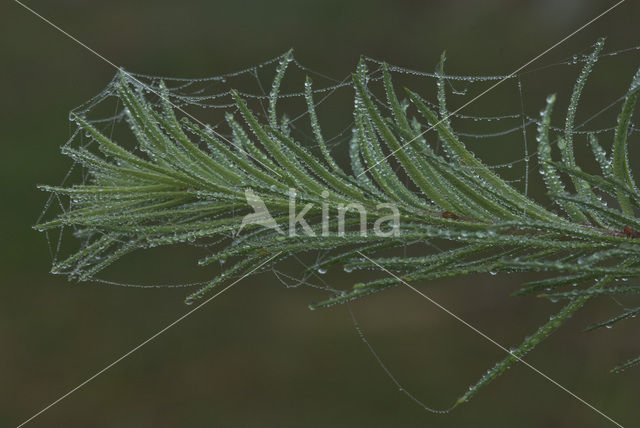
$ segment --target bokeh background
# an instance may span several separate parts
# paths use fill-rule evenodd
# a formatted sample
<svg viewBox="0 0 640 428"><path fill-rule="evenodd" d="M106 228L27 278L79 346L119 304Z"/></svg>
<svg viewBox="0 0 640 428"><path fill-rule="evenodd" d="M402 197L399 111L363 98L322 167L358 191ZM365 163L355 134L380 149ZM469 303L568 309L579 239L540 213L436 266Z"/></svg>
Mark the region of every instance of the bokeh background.
<svg viewBox="0 0 640 428"><path fill-rule="evenodd" d="M30 423L35 427L294 427L424 427L608 427L603 418L525 367L515 366L468 404L447 415L431 415L399 393L358 337L345 306L311 313L306 305L319 296L308 288L287 289L270 274L248 279ZM0 426L15 426L185 312L184 290L146 290L73 283L49 274L49 254L44 236L31 229L47 197L34 187L40 183L57 184L71 165L58 151L69 135L68 111L99 92L115 73L113 68L11 1L0 12L0 44L2 51L0 176L2 180L0 270ZM361 53L419 70L433 71L442 50L447 49L449 72L461 74L507 74L614 3L591 0L535 1L228 1L30 1L26 3L118 65L132 71L150 74L193 77L219 74L263 62L294 46L296 59L312 69L340 79L353 70ZM373 346L406 389L430 406L446 408L502 355L498 349L406 289L396 288L350 306ZM612 376L607 369L640 352L634 322L588 334L579 333L584 326L614 314L619 307L608 298L593 302L529 356L528 361L627 427L637 425L640 370ZM477 276L420 285L434 298L501 343L514 346L560 306L531 297L509 297L526 276ZM608 36L607 51L640 45L637 27L640 5L630 0L537 62L531 69L557 62L587 50L599 36ZM174 282L200 275L189 252L176 250L124 260L112 272L135 281ZM584 119L621 95L640 62L638 53L608 59L586 90L580 113ZM577 68L528 73L524 97L528 114L539 110L550 91L567 97ZM477 147L482 156L517 157L522 148L520 140L514 145ZM353 279L336 269L323 279L343 286ZM492 102L513 102L496 96Z"/></svg>

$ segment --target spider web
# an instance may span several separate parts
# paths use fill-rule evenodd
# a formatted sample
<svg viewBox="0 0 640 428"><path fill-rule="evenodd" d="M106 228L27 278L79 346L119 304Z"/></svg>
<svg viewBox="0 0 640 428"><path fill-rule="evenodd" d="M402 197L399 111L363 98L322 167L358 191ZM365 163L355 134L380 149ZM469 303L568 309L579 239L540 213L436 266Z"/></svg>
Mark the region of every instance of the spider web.
<svg viewBox="0 0 640 428"><path fill-rule="evenodd" d="M469 99L497 82L503 82L500 86L467 108L451 115L449 119L458 137L513 186L526 195L538 193L543 185L537 172L538 168L535 135L546 94L560 88L570 88L585 60L580 54L515 75L476 75L446 74L444 79L449 111L454 111ZM235 89L260 119L267 120L271 85L280 64L288 57L284 54L264 62L238 71L205 78L181 78L130 73L138 82L137 90L152 104L160 105L159 95L165 86L170 101L180 114L194 118L228 141L233 137L225 119L225 114L240 115L230 90ZM353 103L354 90L349 76L336 79L306 67L291 56L278 98L279 111L287 113L279 118L292 135L314 154L321 156L310 127L304 89L306 75L313 79L313 95L328 149L345 171L350 171L349 148L354 121L349 112ZM126 112L116 89L119 83L117 75L101 92L72 111L86 120L114 141L132 150L137 146L126 120ZM324 295L339 295L344 291L328 284L321 275L325 273L325 269L312 269L331 257L331 251L311 251L305 256L293 256L293 263L282 263L270 268L271 274L287 288L312 287ZM572 130L577 146L587 147L587 134L596 134L604 144L613 139L615 118L625 96L627 81L612 86L607 99L594 110L580 110L581 119ZM436 96L439 73L419 71L396 65L388 65L396 87L405 86L417 91L431 109L438 111ZM74 251L87 245L91 239L83 229L62 227L55 233L46 231L51 258L54 263ZM374 58L362 57L373 98L383 113L390 113L387 103L383 101L382 70L383 62ZM91 276L90 281L117 286L151 288L200 287L209 281L188 281L171 284L144 284L107 278ZM428 411L440 412L425 405L403 388L379 357L351 312L354 327L377 361L399 390ZM52 193L47 201L38 221L61 212L66 213L75 207L75 201ZM72 121L71 136L63 147L93 148L96 142ZM184 245L209 253L223 242L235 239L231 234L217 239L186 241ZM624 55L637 59L640 46L606 53L600 56L598 68L606 69L609 62ZM91 183L91 176L78 164L74 164L60 184ZM566 75L566 80L558 86L546 88L544 95L530 91L528 87L538 88L540 81L551 74ZM401 249L402 255L425 249L424 243L420 248L409 244ZM437 147L437 135L433 131L424 136ZM556 120L551 129L564 133L564 125ZM435 241L425 245L438 250L440 243ZM638 127L634 124L630 132L637 135ZM58 272L75 275L79 272ZM631 76L634 70L630 69L626 75Z"/></svg>

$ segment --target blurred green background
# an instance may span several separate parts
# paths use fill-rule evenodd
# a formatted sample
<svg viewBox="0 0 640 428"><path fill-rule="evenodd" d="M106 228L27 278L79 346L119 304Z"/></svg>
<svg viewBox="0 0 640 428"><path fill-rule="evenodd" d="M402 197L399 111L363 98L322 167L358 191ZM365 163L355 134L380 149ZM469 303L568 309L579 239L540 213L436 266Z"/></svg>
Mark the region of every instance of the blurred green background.
<svg viewBox="0 0 640 428"><path fill-rule="evenodd" d="M286 289L271 275L249 278L33 421L33 427L210 427L389 427L604 427L607 421L524 366L516 366L470 402L447 415L431 415L399 393L356 334L345 306L311 313L306 305L318 295L308 288ZM58 151L69 135L68 111L100 91L116 70L17 5L9 1L1 11L2 80L2 153L0 157L2 241L0 256L0 426L15 426L185 312L184 290L145 290L75 283L50 275L46 238L31 229L47 197L34 186L59 183L71 164ZM281 1L95 2L30 0L27 4L115 63L135 72L175 76L208 76L236 70L261 62L294 47L297 60L312 69L341 79L353 70L361 53L419 70L432 71L442 50L447 49L449 72L461 74L507 74L614 3L609 1L564 0L559 1ZM503 354L496 348L408 290L399 287L351 305L370 342L406 389L430 406L444 409ZM637 425L640 370L612 376L607 369L639 352L635 323L582 335L583 326L617 312L614 301L596 300L527 358L531 363L627 427ZM501 343L514 346L561 306L537 299L508 297L526 277L485 275L420 285L434 298ZM600 36L608 37L607 51L640 45L637 23L640 5L630 0L531 66L531 70L583 52ZM190 255L177 250L121 262L113 271L126 279L172 282L199 275ZM602 73L587 87L581 113L584 119L621 95L640 61L636 53L605 61ZM527 75L525 98L530 115L541 108L548 92L567 96L578 69L564 69L559 73L539 71ZM325 275L324 280L344 286L351 279L338 269ZM479 149L485 159L505 148ZM514 159L521 148L520 136L507 159Z"/></svg>

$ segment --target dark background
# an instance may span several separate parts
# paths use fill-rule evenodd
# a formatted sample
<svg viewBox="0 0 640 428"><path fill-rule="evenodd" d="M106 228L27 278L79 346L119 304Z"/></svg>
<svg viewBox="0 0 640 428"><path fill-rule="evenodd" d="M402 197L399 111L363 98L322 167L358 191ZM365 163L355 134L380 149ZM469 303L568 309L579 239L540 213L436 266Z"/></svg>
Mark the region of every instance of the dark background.
<svg viewBox="0 0 640 428"><path fill-rule="evenodd" d="M598 427L611 426L600 416L526 367L516 366L468 403L446 416L429 414L398 392L359 339L345 306L311 313L306 306L316 295L307 288L288 290L270 275L247 279L33 421L31 427L258 426L548 427L563 426ZM34 188L39 183L57 184L71 164L58 151L69 135L68 111L101 90L114 74L113 68L11 1L1 9L0 40L4 59L2 65L0 174L2 179L0 273L0 426L15 426L185 312L184 290L139 290L71 282L49 274L49 256L44 236L31 229L47 197ZM176 76L206 76L232 71L264 61L294 47L300 63L340 79L353 70L361 53L419 70L432 71L442 50L448 50L448 69L459 74L507 74L614 3L607 1L331 1L323 2L283 1L93 2L32 0L29 5L115 63L135 72ZM404 386L427 405L446 408L502 355L501 351L406 289L396 288L351 305L370 342ZM594 301L528 357L528 361L627 427L638 426L639 369L612 376L607 369L639 353L635 323L588 334L579 333L584 326L620 311L610 299ZM526 277L480 275L420 285L434 298L501 343L513 347L560 306L531 297L508 297ZM630 0L537 62L531 69L558 61L587 49L600 36L608 36L607 51L639 45L639 3ZM581 114L585 117L622 95L640 61L636 53L603 63L605 69L587 88ZM185 254L170 250L149 261L144 255L117 265L115 273L164 281L179 281L199 268L184 263ZM572 80L541 71L528 76L525 98L532 115L543 106L547 92L568 96ZM326 281L343 285L352 279L337 269L324 276ZM563 69L573 80L579 69ZM502 151L494 146L482 156Z"/></svg>

